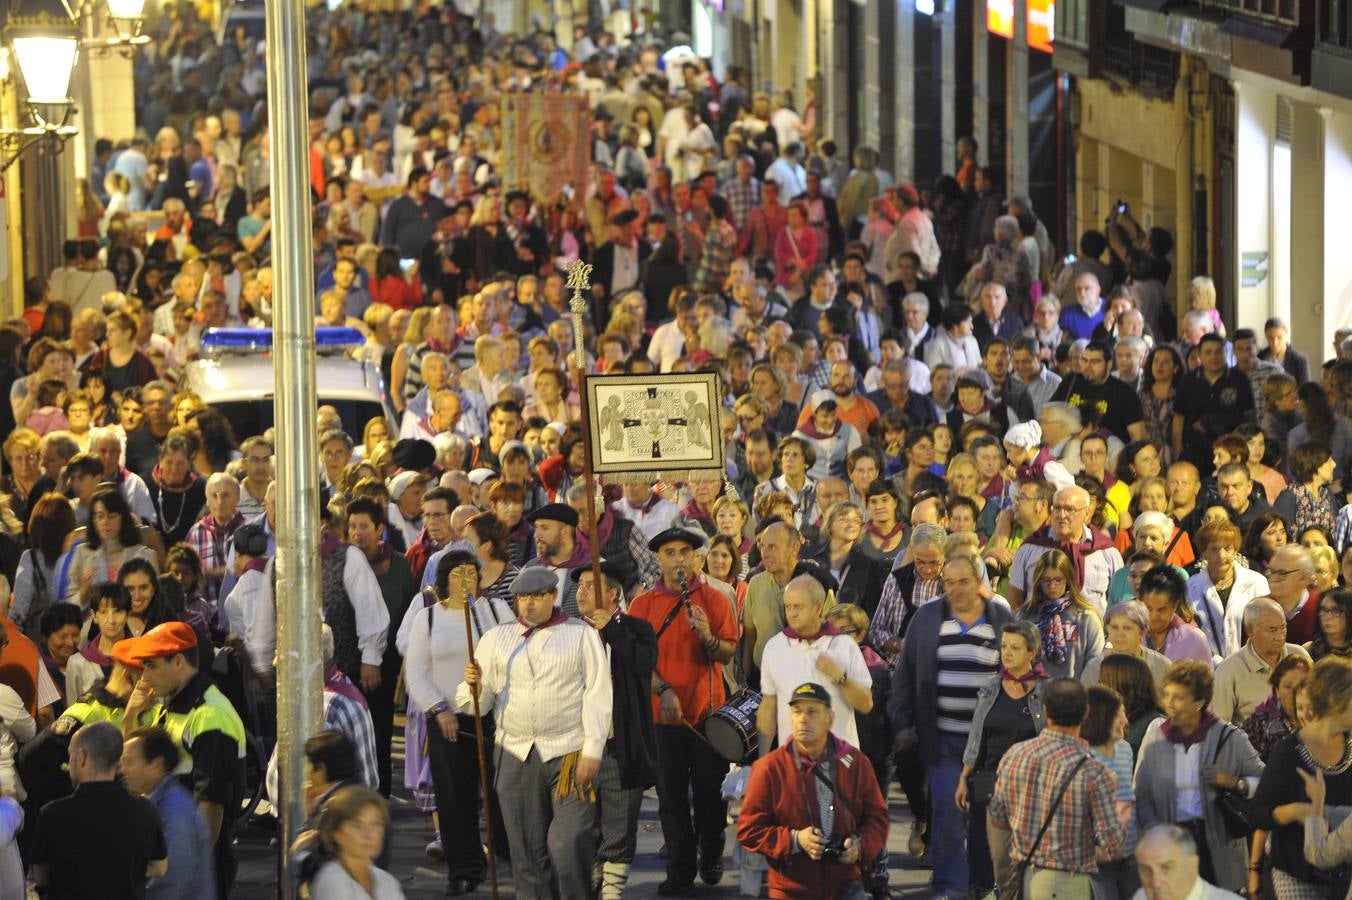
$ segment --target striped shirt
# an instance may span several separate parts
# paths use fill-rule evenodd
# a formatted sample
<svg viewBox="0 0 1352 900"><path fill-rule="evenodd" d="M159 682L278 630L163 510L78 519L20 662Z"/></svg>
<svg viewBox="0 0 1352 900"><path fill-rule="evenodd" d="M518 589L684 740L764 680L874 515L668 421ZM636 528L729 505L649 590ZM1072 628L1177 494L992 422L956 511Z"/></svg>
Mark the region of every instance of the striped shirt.
<svg viewBox="0 0 1352 900"><path fill-rule="evenodd" d="M954 616L948 616L940 626L937 653L937 725L940 731L966 736L969 732L979 689L999 668L999 639L993 626L983 616L969 628Z"/></svg>

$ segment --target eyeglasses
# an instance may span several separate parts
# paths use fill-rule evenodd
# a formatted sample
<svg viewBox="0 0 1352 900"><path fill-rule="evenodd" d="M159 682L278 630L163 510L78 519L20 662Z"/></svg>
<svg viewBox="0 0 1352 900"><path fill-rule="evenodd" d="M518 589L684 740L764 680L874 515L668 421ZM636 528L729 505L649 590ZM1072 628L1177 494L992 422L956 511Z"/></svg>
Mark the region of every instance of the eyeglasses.
<svg viewBox="0 0 1352 900"><path fill-rule="evenodd" d="M1319 614L1341 617L1346 617L1346 610L1341 607L1333 606L1327 606L1321 605L1318 610Z"/></svg>
<svg viewBox="0 0 1352 900"><path fill-rule="evenodd" d="M244 459L249 463L270 463L272 457L268 456L248 456Z"/></svg>
<svg viewBox="0 0 1352 900"><path fill-rule="evenodd" d="M1267 576L1268 581L1277 580L1281 580L1293 575L1301 573L1304 570L1285 570L1269 569Z"/></svg>

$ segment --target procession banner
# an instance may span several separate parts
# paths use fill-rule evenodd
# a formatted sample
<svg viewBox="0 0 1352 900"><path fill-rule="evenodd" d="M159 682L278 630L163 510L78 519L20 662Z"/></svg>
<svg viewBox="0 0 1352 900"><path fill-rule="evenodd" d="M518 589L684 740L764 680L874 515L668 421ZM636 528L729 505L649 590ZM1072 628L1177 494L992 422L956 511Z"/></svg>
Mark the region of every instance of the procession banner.
<svg viewBox="0 0 1352 900"><path fill-rule="evenodd" d="M536 203L551 207L565 197L564 186L568 185L577 196L587 182L591 156L591 113L586 97L559 93L508 93L501 100L503 191L527 190Z"/></svg>
<svg viewBox="0 0 1352 900"><path fill-rule="evenodd" d="M592 470L610 483L663 480L671 482L725 478L724 445L719 431L722 388L717 373L668 373L647 375L588 375L585 383L591 433Z"/></svg>

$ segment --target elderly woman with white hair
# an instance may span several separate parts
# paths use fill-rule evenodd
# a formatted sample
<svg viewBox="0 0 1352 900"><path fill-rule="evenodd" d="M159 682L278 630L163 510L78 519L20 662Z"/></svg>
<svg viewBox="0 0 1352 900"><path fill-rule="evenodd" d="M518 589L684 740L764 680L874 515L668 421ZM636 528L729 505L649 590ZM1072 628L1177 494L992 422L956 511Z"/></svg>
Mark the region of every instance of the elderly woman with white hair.
<svg viewBox="0 0 1352 900"><path fill-rule="evenodd" d="M1131 541L1129 547L1118 547L1126 558L1133 551L1146 551L1154 554L1159 558L1167 561L1180 540L1187 540L1186 533L1181 531L1169 516L1156 510L1144 510L1138 513L1131 526ZM1130 580L1130 567L1116 571L1109 583L1107 599L1109 604L1133 598L1135 593ZM1185 569L1173 563L1174 567L1187 579L1188 575Z"/></svg>
<svg viewBox="0 0 1352 900"><path fill-rule="evenodd" d="M957 293L970 301L976 300L983 285L994 280L1005 286L1011 309L1022 318L1028 318L1030 311L1030 289L1037 277L1037 273L1033 271L1029 257L1021 248L1019 222L1014 216L1004 215L995 220L992 243L986 245L979 260L971 268L958 288Z"/></svg>
<svg viewBox="0 0 1352 900"><path fill-rule="evenodd" d="M1118 655L1132 656L1141 660L1147 665L1157 689L1161 686L1164 676L1172 661L1160 653L1147 647L1144 642L1148 627L1148 613L1144 604L1137 600L1133 599L1117 603L1110 607L1105 616L1105 623L1108 645L1103 656L1091 660L1086 666L1081 676L1082 682L1088 686L1099 683L1099 673L1103 660L1109 656Z"/></svg>

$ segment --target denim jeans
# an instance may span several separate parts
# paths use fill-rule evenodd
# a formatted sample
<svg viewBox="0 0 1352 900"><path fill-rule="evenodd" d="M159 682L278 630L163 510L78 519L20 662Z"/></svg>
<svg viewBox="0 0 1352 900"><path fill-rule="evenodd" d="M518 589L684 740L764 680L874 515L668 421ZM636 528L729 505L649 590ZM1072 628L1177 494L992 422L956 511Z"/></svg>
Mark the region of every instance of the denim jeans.
<svg viewBox="0 0 1352 900"><path fill-rule="evenodd" d="M940 732L938 760L929 767L928 776L932 821L930 848L933 865L932 888L934 894L959 898L966 897L968 889L968 877L966 853L966 836L967 826L964 814L955 805L954 796L963 765L962 756L966 743L966 736Z"/></svg>

